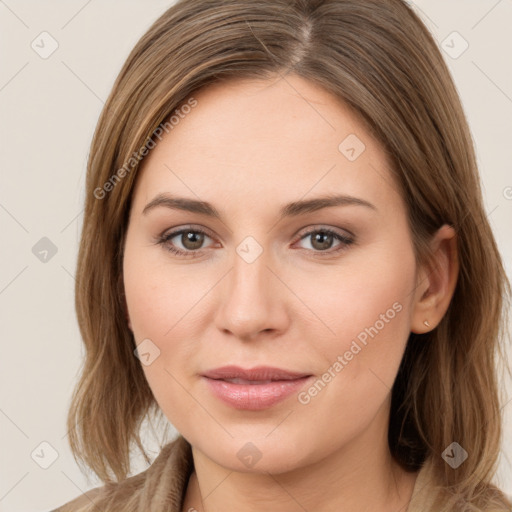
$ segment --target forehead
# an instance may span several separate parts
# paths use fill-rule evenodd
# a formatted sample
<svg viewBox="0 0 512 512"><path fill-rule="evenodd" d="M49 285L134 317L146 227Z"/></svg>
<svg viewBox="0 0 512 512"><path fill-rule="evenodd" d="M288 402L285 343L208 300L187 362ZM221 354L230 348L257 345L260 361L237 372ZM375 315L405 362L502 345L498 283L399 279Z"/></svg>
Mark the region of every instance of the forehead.
<svg viewBox="0 0 512 512"><path fill-rule="evenodd" d="M138 175L135 201L147 201L156 194L167 191L189 196L194 195L217 205L235 197L245 200L245 204L293 201L308 194L342 193L361 195L372 202L381 203L391 199L396 202L397 191L384 150L370 134L358 116L343 102L320 87L294 75L266 80L235 80L217 83L200 90L193 95L196 105L179 116L179 120L146 157Z"/></svg>

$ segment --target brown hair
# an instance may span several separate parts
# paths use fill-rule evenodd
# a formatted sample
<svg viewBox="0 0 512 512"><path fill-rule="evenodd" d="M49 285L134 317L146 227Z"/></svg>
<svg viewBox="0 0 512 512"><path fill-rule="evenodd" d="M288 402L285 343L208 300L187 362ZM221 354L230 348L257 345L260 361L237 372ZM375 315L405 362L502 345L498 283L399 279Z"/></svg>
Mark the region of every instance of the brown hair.
<svg viewBox="0 0 512 512"><path fill-rule="evenodd" d="M84 462L105 482L125 479L130 470L130 448L134 442L144 454L139 430L143 419L158 409L138 360L134 356L134 338L126 323L122 271L123 249L131 198L139 165L139 150L155 139L155 130L199 88L224 79L265 78L293 73L320 86L353 108L386 150L407 206L411 233L418 263L432 262L427 246L432 234L445 223L457 231L460 271L450 307L437 328L423 336L411 333L393 390L389 434L390 452L405 469L415 471L431 458L436 483L448 492L483 508L492 500L504 511L507 503L500 493L491 492L501 441L500 398L498 388L498 354L504 362L503 346L510 286L485 212L472 140L458 94L435 41L412 9L403 0L181 0L166 11L137 43L123 67L102 112L91 146L87 175L84 221L77 268L76 309L86 350L85 363L72 400L68 421L70 443L77 462ZM448 466L440 455L455 440L470 453L468 459L455 470Z"/></svg>

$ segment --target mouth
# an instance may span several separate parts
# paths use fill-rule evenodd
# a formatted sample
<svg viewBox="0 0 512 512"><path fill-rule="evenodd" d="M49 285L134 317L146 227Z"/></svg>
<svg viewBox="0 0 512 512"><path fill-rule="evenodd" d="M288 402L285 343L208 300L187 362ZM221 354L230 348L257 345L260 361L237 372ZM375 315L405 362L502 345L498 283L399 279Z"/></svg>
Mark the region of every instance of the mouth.
<svg viewBox="0 0 512 512"><path fill-rule="evenodd" d="M238 409L253 410L260 410L269 408L284 400L294 393L299 391L313 376L309 374L272 367L259 367L251 369L245 369L235 366L226 366L205 372L201 375L212 394L226 404Z"/></svg>
<svg viewBox="0 0 512 512"><path fill-rule="evenodd" d="M234 378L230 379L215 379L218 380L222 380L225 382L229 382L235 384L244 384L257 385L268 384L277 381L269 380L249 380L237 378Z"/></svg>

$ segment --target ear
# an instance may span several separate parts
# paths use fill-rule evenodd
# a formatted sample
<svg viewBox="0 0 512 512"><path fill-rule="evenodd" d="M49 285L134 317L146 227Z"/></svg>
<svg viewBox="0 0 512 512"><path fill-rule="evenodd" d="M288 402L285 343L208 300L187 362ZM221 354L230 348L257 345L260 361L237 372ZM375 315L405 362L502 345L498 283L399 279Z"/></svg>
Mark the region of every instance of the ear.
<svg viewBox="0 0 512 512"><path fill-rule="evenodd" d="M411 332L419 334L430 331L438 325L446 312L448 308L456 286L459 269L457 238L455 230L450 225L443 225L435 234L430 244L434 255L433 263L419 269L417 279L411 323ZM426 320L429 325L424 324Z"/></svg>

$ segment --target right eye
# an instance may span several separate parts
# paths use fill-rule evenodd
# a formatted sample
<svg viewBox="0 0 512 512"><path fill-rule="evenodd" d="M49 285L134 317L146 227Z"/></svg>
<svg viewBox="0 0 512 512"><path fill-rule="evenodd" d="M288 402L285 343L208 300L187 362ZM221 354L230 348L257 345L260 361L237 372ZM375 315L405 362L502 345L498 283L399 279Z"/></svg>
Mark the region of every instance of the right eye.
<svg viewBox="0 0 512 512"><path fill-rule="evenodd" d="M185 257L195 257L201 254L201 251L205 238L210 238L204 230L197 228L182 228L164 234L158 241L165 249L178 256ZM176 243L181 244L182 248L176 247ZM176 238L175 242L171 241Z"/></svg>

